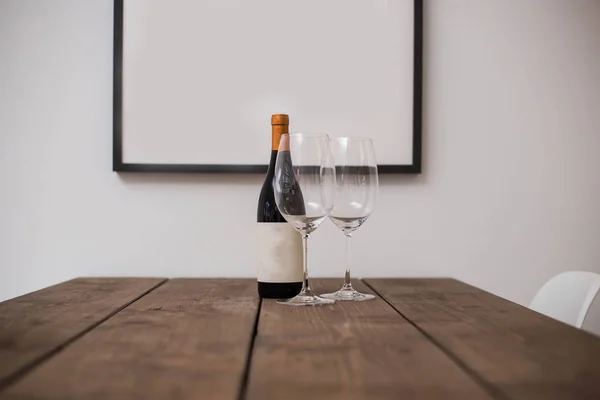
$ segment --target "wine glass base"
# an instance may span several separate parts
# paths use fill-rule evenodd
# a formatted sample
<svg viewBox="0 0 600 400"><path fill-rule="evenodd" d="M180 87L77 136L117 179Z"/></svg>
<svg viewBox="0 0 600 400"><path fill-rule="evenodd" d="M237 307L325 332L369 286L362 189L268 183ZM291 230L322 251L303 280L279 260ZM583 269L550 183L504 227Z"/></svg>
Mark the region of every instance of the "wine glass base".
<svg viewBox="0 0 600 400"><path fill-rule="evenodd" d="M322 298L331 299L337 301L363 301L375 299L375 296L371 294L364 294L359 292L354 289L342 289L334 293L330 293L321 295Z"/></svg>
<svg viewBox="0 0 600 400"><path fill-rule="evenodd" d="M282 300L278 300L277 303L279 304L291 306L313 306L330 305L335 303L335 300L331 299L327 299L313 294L314 293L301 293L294 297L289 299Z"/></svg>

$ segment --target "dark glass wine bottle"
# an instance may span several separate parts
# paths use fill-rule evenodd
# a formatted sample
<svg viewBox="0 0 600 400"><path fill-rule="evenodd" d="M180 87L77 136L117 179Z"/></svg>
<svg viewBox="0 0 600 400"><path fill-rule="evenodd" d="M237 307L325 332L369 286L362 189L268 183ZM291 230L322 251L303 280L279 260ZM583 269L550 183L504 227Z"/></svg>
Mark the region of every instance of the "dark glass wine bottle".
<svg viewBox="0 0 600 400"><path fill-rule="evenodd" d="M303 277L302 266L302 245L300 235L286 221L277 207L275 200L274 186L273 181L275 173L275 167L281 135L289 132L289 116L284 114L276 114L271 117L272 133L272 148L270 161L267 174L260 193L257 212L258 238L258 292L261 298L292 298L301 291Z"/></svg>

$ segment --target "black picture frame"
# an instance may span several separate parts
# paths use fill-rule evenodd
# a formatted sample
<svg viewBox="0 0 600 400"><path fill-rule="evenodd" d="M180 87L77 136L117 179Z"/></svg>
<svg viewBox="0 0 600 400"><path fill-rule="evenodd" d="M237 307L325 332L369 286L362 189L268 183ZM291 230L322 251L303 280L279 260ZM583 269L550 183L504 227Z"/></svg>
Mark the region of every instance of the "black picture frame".
<svg viewBox="0 0 600 400"><path fill-rule="evenodd" d="M264 164L163 164L141 163L123 163L122 101L123 35L123 4L125 0L114 0L114 47L113 70L113 171L120 172L173 173L266 173L268 165ZM423 57L423 0L414 0L413 87L413 121L412 163L404 165L379 165L377 170L381 173L419 174L422 170L422 79Z"/></svg>

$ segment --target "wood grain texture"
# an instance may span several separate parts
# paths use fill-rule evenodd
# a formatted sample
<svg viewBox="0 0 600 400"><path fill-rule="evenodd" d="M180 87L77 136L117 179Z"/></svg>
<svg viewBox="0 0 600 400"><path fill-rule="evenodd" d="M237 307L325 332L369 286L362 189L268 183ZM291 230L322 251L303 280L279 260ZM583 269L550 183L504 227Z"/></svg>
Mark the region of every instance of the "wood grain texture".
<svg viewBox="0 0 600 400"><path fill-rule="evenodd" d="M315 307L291 307L279 305L273 300L263 300L249 378L247 396L248 400L292 399L441 399L445 397L455 399L486 399L491 398L473 380L413 326L382 300L378 299L365 302L339 302L331 306ZM332 280L312 280L313 288L321 293L338 289L342 280ZM355 287L359 290L371 292L364 284L355 281Z"/></svg>
<svg viewBox="0 0 600 400"><path fill-rule="evenodd" d="M164 279L94 278L79 278L0 303L0 390L19 374L35 364L131 302L143 295L164 281Z"/></svg>
<svg viewBox="0 0 600 400"><path fill-rule="evenodd" d="M600 339L496 296L455 280L445 279L365 279L366 283L387 299L397 310L448 352L460 360L466 368L500 391L506 399L600 399Z"/></svg>
<svg viewBox="0 0 600 400"><path fill-rule="evenodd" d="M247 357L259 304L255 280L211 279L174 279L166 283L108 320L7 389L0 399L183 399L237 399L245 370Z"/></svg>

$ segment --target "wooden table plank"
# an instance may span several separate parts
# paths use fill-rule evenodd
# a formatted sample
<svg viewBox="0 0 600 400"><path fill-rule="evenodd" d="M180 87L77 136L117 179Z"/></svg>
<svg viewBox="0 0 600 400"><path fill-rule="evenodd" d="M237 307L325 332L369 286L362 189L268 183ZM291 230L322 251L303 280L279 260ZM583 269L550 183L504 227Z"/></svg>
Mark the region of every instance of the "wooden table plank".
<svg viewBox="0 0 600 400"><path fill-rule="evenodd" d="M273 300L263 300L250 371L247 396L248 400L293 399L441 399L445 397L455 399L489 399L488 394L413 326L381 299L364 302L339 302L333 306L315 307L291 307L279 305ZM313 288L319 292L332 291L338 288L342 281L337 280L313 280ZM371 292L360 282L354 282L357 289Z"/></svg>
<svg viewBox="0 0 600 400"><path fill-rule="evenodd" d="M164 279L94 278L79 278L0 303L0 390L19 375L119 310L165 281Z"/></svg>
<svg viewBox="0 0 600 400"><path fill-rule="evenodd" d="M255 280L227 279L173 279L111 318L87 334L13 385L0 398L15 399L61 399L65 398L82 399L120 398L161 399L175 398L190 399L237 399L243 379L259 303Z"/></svg>
<svg viewBox="0 0 600 400"><path fill-rule="evenodd" d="M447 351L464 363L465 367L502 392L508 399L600 399L600 339L496 296L458 281L449 279L367 279L366 283L387 299L396 309Z"/></svg>

